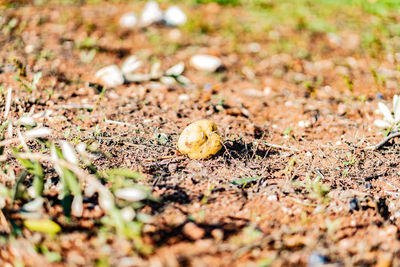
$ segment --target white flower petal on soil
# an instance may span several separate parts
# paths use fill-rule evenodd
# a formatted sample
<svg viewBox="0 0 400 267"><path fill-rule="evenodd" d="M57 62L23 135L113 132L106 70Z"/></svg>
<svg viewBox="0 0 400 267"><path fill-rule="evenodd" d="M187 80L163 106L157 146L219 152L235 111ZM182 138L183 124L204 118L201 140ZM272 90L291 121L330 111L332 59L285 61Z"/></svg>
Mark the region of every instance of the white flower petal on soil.
<svg viewBox="0 0 400 267"><path fill-rule="evenodd" d="M85 196L89 198L93 196L97 191L97 187L92 183L88 183L85 188L84 193Z"/></svg>
<svg viewBox="0 0 400 267"><path fill-rule="evenodd" d="M184 85L189 85L191 84L191 80L185 76L181 75L180 75L176 78L178 82Z"/></svg>
<svg viewBox="0 0 400 267"><path fill-rule="evenodd" d="M209 55L202 54L198 54L193 56L190 60L190 64L195 68L199 70L213 72L217 70L222 64L222 61L217 57Z"/></svg>
<svg viewBox="0 0 400 267"><path fill-rule="evenodd" d="M39 210L43 205L43 198L39 197L35 199L34 200L27 203L22 206L23 210L30 212L34 212Z"/></svg>
<svg viewBox="0 0 400 267"><path fill-rule="evenodd" d="M105 211L108 211L114 207L114 202L112 194L108 191L104 189L100 188L99 191L99 204L101 208Z"/></svg>
<svg viewBox="0 0 400 267"><path fill-rule="evenodd" d="M379 109L383 115L385 120L386 120L391 123L395 122L394 121L394 119L389 109L384 103L380 102L378 104Z"/></svg>
<svg viewBox="0 0 400 267"><path fill-rule="evenodd" d="M139 201L145 199L147 195L146 193L136 188L130 187L132 188L125 188L117 189L115 192L115 196L121 199L122 199L133 202Z"/></svg>
<svg viewBox="0 0 400 267"><path fill-rule="evenodd" d="M176 82L176 81L173 77L167 76L163 76L160 78L160 82L163 84L170 86L175 84Z"/></svg>
<svg viewBox="0 0 400 267"><path fill-rule="evenodd" d="M78 163L78 159L75 151L71 144L66 141L61 141L61 145L62 153L65 159L69 162L76 165Z"/></svg>
<svg viewBox="0 0 400 267"><path fill-rule="evenodd" d="M52 145L50 149L50 152L51 158L54 163L54 168L59 176L62 176L63 174L62 170L58 164L57 163L58 159L59 160L56 149L54 145Z"/></svg>
<svg viewBox="0 0 400 267"><path fill-rule="evenodd" d="M47 128L37 128L30 130L26 132L25 133L25 137L30 138L43 138L48 136L51 135L52 132L51 129Z"/></svg>
<svg viewBox="0 0 400 267"><path fill-rule="evenodd" d="M150 72L151 73L149 73L152 79L157 79L161 77L162 76L162 72L160 71L161 65L161 63L159 62L155 62L151 67Z"/></svg>
<svg viewBox="0 0 400 267"><path fill-rule="evenodd" d="M10 87L7 94L5 107L4 116L5 120L7 118L10 110L12 97L12 88Z"/></svg>
<svg viewBox="0 0 400 267"><path fill-rule="evenodd" d="M118 67L117 65L112 65L105 67L96 72L95 77L97 79L104 85L106 86L113 87L121 85L124 83L124 78L122 73Z"/></svg>
<svg viewBox="0 0 400 267"><path fill-rule="evenodd" d="M394 117L395 122L399 122L400 120L400 97L397 95L395 95L393 99L393 103Z"/></svg>
<svg viewBox="0 0 400 267"><path fill-rule="evenodd" d="M184 70L185 66L183 62L181 62L177 64L169 68L165 73L167 76L178 76L182 74Z"/></svg>
<svg viewBox="0 0 400 267"><path fill-rule="evenodd" d="M164 20L167 25L172 26L179 26L185 24L187 20L186 14L177 6L171 6L165 11L164 16Z"/></svg>
<svg viewBox="0 0 400 267"><path fill-rule="evenodd" d="M36 123L32 117L26 116L22 116L24 117L19 118L18 122L23 125L34 126L36 125Z"/></svg>
<svg viewBox="0 0 400 267"><path fill-rule="evenodd" d="M133 74L125 74L125 79L130 82L139 82L148 81L152 78L150 74L147 74L135 73Z"/></svg>
<svg viewBox="0 0 400 267"><path fill-rule="evenodd" d="M135 28L138 22L138 19L135 13L131 12L127 12L129 13L126 13L120 18L119 23L121 27L131 29Z"/></svg>
<svg viewBox="0 0 400 267"><path fill-rule="evenodd" d="M135 218L136 214L135 210L131 207L128 206L121 209L121 216L123 220L127 222L131 221Z"/></svg>
<svg viewBox="0 0 400 267"><path fill-rule="evenodd" d="M143 10L141 15L141 19L140 24L141 22L141 26L148 26L154 23L162 21L163 17L163 13L156 1L149 1L145 6Z"/></svg>
<svg viewBox="0 0 400 267"><path fill-rule="evenodd" d="M132 73L142 66L142 61L141 61L137 58L138 57L133 55L133 56L128 57L124 62L121 68L122 73L125 74Z"/></svg>
<svg viewBox="0 0 400 267"><path fill-rule="evenodd" d="M82 196L78 195L76 197L75 195L71 205L71 214L76 217L81 217L83 213L83 201Z"/></svg>
<svg viewBox="0 0 400 267"><path fill-rule="evenodd" d="M385 120L382 120L378 119L374 121L374 125L378 126L376 127L384 128L388 128L392 125Z"/></svg>
<svg viewBox="0 0 400 267"><path fill-rule="evenodd" d="M86 143L80 142L82 143L77 144L76 147L77 152L81 155L86 155L86 150L87 146Z"/></svg>

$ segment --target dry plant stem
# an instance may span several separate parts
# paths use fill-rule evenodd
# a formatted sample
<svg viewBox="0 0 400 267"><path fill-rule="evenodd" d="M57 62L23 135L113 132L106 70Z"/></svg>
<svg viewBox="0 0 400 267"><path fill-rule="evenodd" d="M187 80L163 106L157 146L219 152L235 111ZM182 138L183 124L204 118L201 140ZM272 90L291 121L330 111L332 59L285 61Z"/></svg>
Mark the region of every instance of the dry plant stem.
<svg viewBox="0 0 400 267"><path fill-rule="evenodd" d="M301 150L294 148L287 147L279 145L269 143L265 142L264 143L265 145L270 147L273 148L279 149L292 151L297 152L301 152Z"/></svg>
<svg viewBox="0 0 400 267"><path fill-rule="evenodd" d="M392 139L400 136L400 132L395 133L391 134L385 138L380 142L377 144L376 145L367 147L366 149L373 150L377 150L381 148L383 146L389 141Z"/></svg>
<svg viewBox="0 0 400 267"><path fill-rule="evenodd" d="M10 138L12 139L8 139L1 141L0 142L0 146L7 146L20 141L20 139L18 138Z"/></svg>
<svg viewBox="0 0 400 267"><path fill-rule="evenodd" d="M400 192L400 187L397 186L383 178L380 177L379 180L385 183L399 192Z"/></svg>

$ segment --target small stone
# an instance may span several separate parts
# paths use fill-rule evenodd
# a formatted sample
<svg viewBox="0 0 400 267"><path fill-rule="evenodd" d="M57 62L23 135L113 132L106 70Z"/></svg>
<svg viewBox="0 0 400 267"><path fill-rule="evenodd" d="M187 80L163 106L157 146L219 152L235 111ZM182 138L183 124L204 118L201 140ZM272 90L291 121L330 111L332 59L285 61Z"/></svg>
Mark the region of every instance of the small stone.
<svg viewBox="0 0 400 267"><path fill-rule="evenodd" d="M156 1L149 1L145 6L142 12L141 19L141 26L148 26L154 23L156 23L162 21L163 17L163 13Z"/></svg>
<svg viewBox="0 0 400 267"><path fill-rule="evenodd" d="M195 68L199 70L205 71L214 72L222 65L222 61L217 57L209 55L201 54L197 54L190 59L190 64Z"/></svg>
<svg viewBox="0 0 400 267"><path fill-rule="evenodd" d="M190 96L186 94L183 94L179 95L178 99L180 102L184 102L190 100Z"/></svg>
<svg viewBox="0 0 400 267"><path fill-rule="evenodd" d="M370 182L366 182L364 185L366 189L373 189L373 187L371 183Z"/></svg>
<svg viewBox="0 0 400 267"><path fill-rule="evenodd" d="M310 126L311 125L310 121L306 121L302 120L298 122L298 126L302 128L306 128Z"/></svg>
<svg viewBox="0 0 400 267"><path fill-rule="evenodd" d="M359 209L360 208L358 199L356 197L352 198L349 202L349 209L350 211L354 211L354 210L358 211Z"/></svg>
<svg viewBox="0 0 400 267"><path fill-rule="evenodd" d="M219 229L214 229L211 231L211 235L215 240L216 241L218 242L223 240L224 236L224 234L223 230Z"/></svg>
<svg viewBox="0 0 400 267"><path fill-rule="evenodd" d="M129 29L132 29L136 27L138 22L138 19L135 13L131 12L127 12L129 13L126 13L120 18L119 23L121 27Z"/></svg>
<svg viewBox="0 0 400 267"><path fill-rule="evenodd" d="M124 78L121 71L120 70L117 65L110 65L112 66L105 67L99 70L95 75L96 79L98 79L100 83L101 83L106 86L113 87L121 85L124 83Z"/></svg>
<svg viewBox="0 0 400 267"><path fill-rule="evenodd" d="M194 223L193 222L189 222L185 224L183 228L183 233L189 238L193 240L197 240L202 238L204 236L205 232L205 230L199 227Z"/></svg>
<svg viewBox="0 0 400 267"><path fill-rule="evenodd" d="M179 26L185 24L187 20L186 14L177 6L171 6L165 11L164 16L164 20L167 26Z"/></svg>
<svg viewBox="0 0 400 267"><path fill-rule="evenodd" d="M248 88L250 89L246 89L244 92L245 95L251 97L263 97L264 95L263 91L258 90L254 88Z"/></svg>
<svg viewBox="0 0 400 267"><path fill-rule="evenodd" d="M263 91L264 95L267 96L271 94L272 90L273 89L269 86L266 86Z"/></svg>
<svg viewBox="0 0 400 267"><path fill-rule="evenodd" d="M380 99L384 99L384 97L382 93L377 93L376 96L376 98Z"/></svg>
<svg viewBox="0 0 400 267"><path fill-rule="evenodd" d="M312 252L309 257L307 266L309 267L316 266L320 266L329 263L330 259L325 256L317 252Z"/></svg>

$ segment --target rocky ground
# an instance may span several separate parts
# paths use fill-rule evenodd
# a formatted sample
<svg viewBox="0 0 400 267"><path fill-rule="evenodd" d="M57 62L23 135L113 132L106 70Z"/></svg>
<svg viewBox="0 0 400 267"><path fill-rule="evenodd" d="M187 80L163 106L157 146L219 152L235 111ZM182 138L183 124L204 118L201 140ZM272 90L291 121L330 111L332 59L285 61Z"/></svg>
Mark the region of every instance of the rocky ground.
<svg viewBox="0 0 400 267"><path fill-rule="evenodd" d="M62 3L58 1L27 3L13 1L2 5L0 20L0 96L1 123L12 122L1 128L2 140L1 168L0 261L5 266L271 266L392 266L399 265L400 188L398 158L400 147L395 137L380 147L372 147L397 130L396 121L378 128L374 122L385 117L377 111L379 101L392 108L392 100L399 87L399 72L398 5L369 2L365 5L301 1L296 5L291 1L246 2L241 5L227 5L186 1L178 4L188 19L182 26L171 26L161 22L125 28L120 25L120 18L127 12L141 13L146 2ZM208 160L193 160L177 152L176 143L180 133L190 122L205 118L214 121L223 140L223 149ZM86 144L92 166L81 159L75 166L64 153L65 165L77 177L78 194L67 181L73 195L64 192L63 175L46 155L50 155L53 143L67 149L61 140L65 140L79 152L78 144ZM141 65L132 72L137 76L118 73L114 84L106 84L111 79L96 74L102 68L117 64L117 72L132 54ZM134 202L118 200L117 190L133 181L139 174L143 179L133 182L148 195ZM101 189L116 195L115 206L118 214L132 214L121 229L114 214L101 200ZM44 189L40 197L32 193L37 173L20 159L25 156L32 164L42 162ZM205 70L193 63L192 56L206 54L220 60L217 67ZM25 140L31 127L53 130L51 136ZM182 62L185 69L169 76L167 69ZM95 194L88 193L92 178L100 182ZM41 219L46 229L30 226L27 221ZM30 209L25 205L37 199L44 202ZM34 120L36 124L21 123L21 115ZM164 10L174 4L164 0L159 6ZM110 170L130 170L112 176ZM52 230L55 222L62 230ZM126 229L136 229L134 235Z"/></svg>

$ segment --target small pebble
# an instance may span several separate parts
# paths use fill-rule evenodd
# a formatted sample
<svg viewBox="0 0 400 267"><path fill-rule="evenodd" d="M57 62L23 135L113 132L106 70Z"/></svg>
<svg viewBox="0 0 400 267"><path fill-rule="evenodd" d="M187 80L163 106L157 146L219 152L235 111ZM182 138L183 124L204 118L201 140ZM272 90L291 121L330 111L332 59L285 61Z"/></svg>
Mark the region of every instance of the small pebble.
<svg viewBox="0 0 400 267"><path fill-rule="evenodd" d="M185 224L183 228L183 233L189 238L193 240L197 240L202 238L204 236L205 232L206 231L202 228L201 228L194 223L193 222L189 222Z"/></svg>
<svg viewBox="0 0 400 267"><path fill-rule="evenodd" d="M183 94L179 95L178 99L180 102L184 102L190 100L190 96L186 94Z"/></svg>
<svg viewBox="0 0 400 267"><path fill-rule="evenodd" d="M308 258L308 262L307 266L309 267L320 266L329 263L329 258L317 252L312 252Z"/></svg>
<svg viewBox="0 0 400 267"><path fill-rule="evenodd" d="M366 182L364 186L365 186L366 189L373 189L373 187L371 183L370 182Z"/></svg>
<svg viewBox="0 0 400 267"><path fill-rule="evenodd" d="M354 211L354 210L358 211L360 207L359 204L359 200L356 197L352 198L349 202L349 209L350 211Z"/></svg>
<svg viewBox="0 0 400 267"><path fill-rule="evenodd" d="M384 97L382 93L377 93L376 96L378 99L384 99Z"/></svg>

